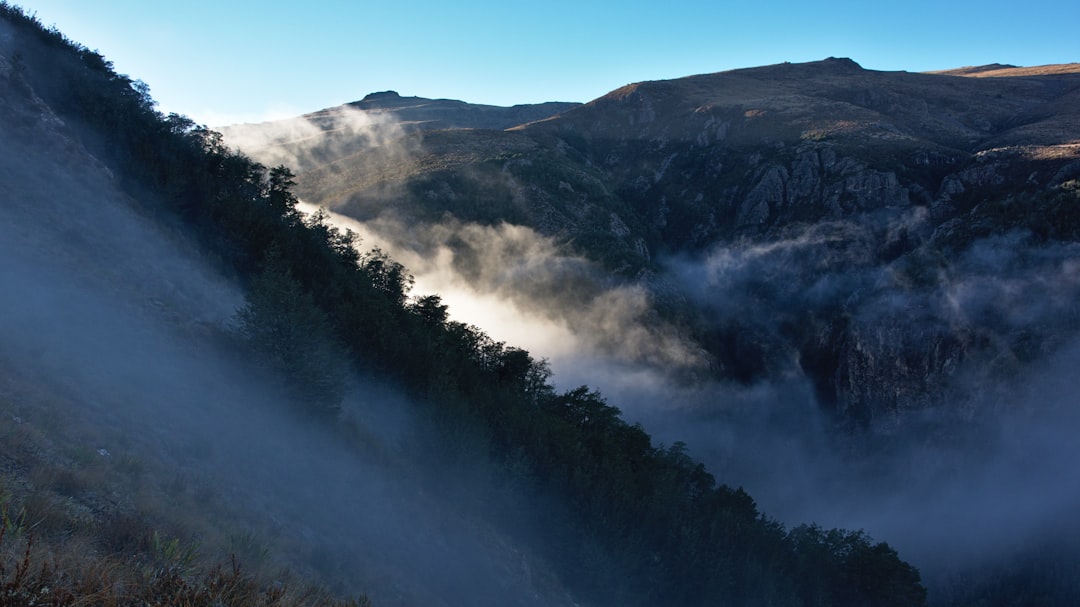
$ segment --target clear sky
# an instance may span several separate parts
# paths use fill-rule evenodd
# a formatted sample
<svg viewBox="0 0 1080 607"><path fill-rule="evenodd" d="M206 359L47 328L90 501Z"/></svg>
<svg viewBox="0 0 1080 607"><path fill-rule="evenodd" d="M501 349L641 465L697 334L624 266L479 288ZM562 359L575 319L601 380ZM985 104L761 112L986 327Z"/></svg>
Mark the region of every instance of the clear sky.
<svg viewBox="0 0 1080 607"><path fill-rule="evenodd" d="M904 2L759 0L755 2L547 0L543 2L498 0L292 2L237 0L16 0L12 1L113 62L117 71L147 82L162 111L182 113L211 126L295 115L356 100L373 91L395 90L402 94L501 105L550 101L588 101L624 84L789 61L812 61L830 56L850 57L869 69L921 71L1000 62L1021 65L1080 62L1080 1L910 0Z"/></svg>

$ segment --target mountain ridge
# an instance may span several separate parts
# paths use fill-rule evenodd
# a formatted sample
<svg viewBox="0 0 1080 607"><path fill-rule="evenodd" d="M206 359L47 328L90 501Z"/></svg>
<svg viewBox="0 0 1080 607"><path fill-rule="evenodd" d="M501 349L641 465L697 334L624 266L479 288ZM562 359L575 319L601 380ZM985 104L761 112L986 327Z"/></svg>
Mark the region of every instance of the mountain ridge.
<svg viewBox="0 0 1080 607"><path fill-rule="evenodd" d="M666 112L714 114L721 108L738 108L758 119L772 111L772 121L788 125L787 141L829 132L829 122L838 126L831 131L849 133L880 127L882 120L899 130L895 135L917 138L919 145L931 144L970 152L996 143L987 136L1000 136L1019 111L1037 117L1039 106L1063 99L1072 101L1080 83L1080 68L1078 64L997 70L994 80L969 79L965 81L948 80L949 73L883 72L863 69L854 61L833 58L815 62L738 69L671 80L639 82L614 91L561 118L568 121L591 108L631 102L635 94L654 96L650 103L667 103ZM1070 103L1061 109L1069 110L1069 130L1056 132L1040 143L1055 144L1075 142L1075 105ZM885 137L878 128L870 136ZM671 133L672 138L690 133ZM647 113L636 118L646 122Z"/></svg>
<svg viewBox="0 0 1080 607"><path fill-rule="evenodd" d="M852 257L843 263L849 269L919 255L950 242L961 244L1011 226L964 219L1013 196L1052 196L1080 174L1080 70L1076 64L1023 68L996 66L959 70L996 77L866 70L850 59L832 58L809 63L787 63L632 84L553 116L503 130L396 132L379 151L349 154L297 174L300 198L364 220L390 215L412 226L434 225L448 216L465 223L525 225L567 245L632 282L656 282L662 260L681 255L698 256L745 241L763 243L784 239L820 223L849 223L864 234L866 263ZM871 412L883 420L933 383L946 380L971 339L942 328L943 353L893 387L899 396L879 403L857 386L884 370L867 365L867 345L830 319L822 335L781 337L771 345L755 344L746 327L731 319L718 327L691 330L712 354L711 364L721 376L748 381L782 371L785 357L794 356L819 385L819 398L838 410ZM671 297L675 308L686 308L686 296L660 282L649 289L658 300ZM1027 212L1025 222L1047 234L1071 234L1068 222L1058 230ZM1057 218L1069 213L1067 204L1054 202Z"/></svg>
<svg viewBox="0 0 1080 607"><path fill-rule="evenodd" d="M967 66L953 69L928 71L924 73L947 75L953 75L973 77L1004 77L1027 76L1038 76L1075 73L1080 72L1080 63L1049 64L1037 66L1020 66L1009 64L994 63L978 66Z"/></svg>

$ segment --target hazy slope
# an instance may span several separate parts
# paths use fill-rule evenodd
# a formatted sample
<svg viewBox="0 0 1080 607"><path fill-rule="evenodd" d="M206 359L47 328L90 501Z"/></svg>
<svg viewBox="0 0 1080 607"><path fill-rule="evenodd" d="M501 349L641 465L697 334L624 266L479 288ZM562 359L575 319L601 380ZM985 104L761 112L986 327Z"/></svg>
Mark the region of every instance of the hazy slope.
<svg viewBox="0 0 1080 607"><path fill-rule="evenodd" d="M357 251L353 235L297 213L286 169L267 169L222 147L219 136L180 116L157 113L144 85L117 74L103 57L0 2L0 11L12 25L0 38L11 52L5 100L12 103L10 193L39 203L28 209L11 202L12 243L33 253L35 241L57 251L57 263L13 253L5 286L17 295L5 300L20 328L12 328L12 361L3 367L6 398L15 410L3 442L2 535L16 539L2 547L4 588L22 596L27 567L15 551L38 534L73 558L41 569L40 580L64 580L63 603L86 598L81 582L118 561L98 562L97 554L123 555L132 583L118 581L101 590L119 602L139 602L127 589L150 583L171 602L217 603L205 588L188 586L195 550L172 533L262 562L268 604L291 579L271 572L284 565L345 590L364 586L387 604L575 604L537 554L543 554L574 591L599 604L883 603L915 607L925 602L919 574L890 547L861 533L802 525L789 530L761 513L747 492L720 484L679 445L659 445L586 386L561 393L550 384L547 365L447 317L438 297L408 297L410 277L381 251ZM171 288L208 294L222 269L244 281L248 302L231 324L218 318L190 327L188 309ZM377 372L409 399L366 377L333 371L350 363ZM159 264L178 273L130 285ZM42 216L70 216L58 238ZM35 337L54 317L64 337ZM194 241L217 258L213 266L189 248ZM102 270L107 280L83 282L82 270ZM144 285L150 308L128 297ZM89 207L64 213L61 198ZM240 580L249 603L259 590ZM39 585L34 597L56 592ZM150 529L169 525L165 537Z"/></svg>
<svg viewBox="0 0 1080 607"><path fill-rule="evenodd" d="M392 391L373 380L353 379L345 412L368 433L367 460L332 434L294 417L259 368L239 355L226 336L243 295L183 232L147 214L154 201L135 202L121 186L123 182L83 147L75 129L58 119L8 60L16 47L26 54L39 49L16 46L6 23L0 22L0 375L0 431L6 439L1 449L3 502L49 504L45 512L30 510L41 540L93 529L119 516L160 526L202 546L209 558L227 560L231 551L253 566L286 567L348 595L366 592L380 605L541 605L570 603L550 572L482 519L475 504L466 511L423 490L419 472L395 452L409 436L408 406ZM29 472L61 470L67 482ZM468 486L483 496L483 483Z"/></svg>

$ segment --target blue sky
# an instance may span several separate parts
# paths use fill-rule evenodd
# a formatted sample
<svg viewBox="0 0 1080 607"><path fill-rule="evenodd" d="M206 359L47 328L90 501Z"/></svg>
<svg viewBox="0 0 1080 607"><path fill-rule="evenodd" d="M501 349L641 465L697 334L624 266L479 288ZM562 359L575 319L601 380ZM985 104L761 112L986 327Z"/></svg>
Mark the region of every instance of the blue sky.
<svg viewBox="0 0 1080 607"><path fill-rule="evenodd" d="M552 101L587 101L628 83L791 61L811 61L831 56L850 57L869 69L921 71L999 62L1026 65L1080 61L1080 3L1074 0L980 1L879 3L846 1L668 2L549 0L544 2L468 1L295 2L233 0L166 2L148 0L14 0L47 25L55 25L69 37L107 56L120 72L148 83L162 110L182 113L210 126L300 114L358 99L370 92L394 89L404 95L450 98L499 105Z"/></svg>

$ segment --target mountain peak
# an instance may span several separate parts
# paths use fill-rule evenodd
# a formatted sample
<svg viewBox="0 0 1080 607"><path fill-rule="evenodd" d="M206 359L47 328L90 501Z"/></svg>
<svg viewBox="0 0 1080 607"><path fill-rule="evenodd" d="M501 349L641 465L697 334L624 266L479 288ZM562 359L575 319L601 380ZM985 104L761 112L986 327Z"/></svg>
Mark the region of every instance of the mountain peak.
<svg viewBox="0 0 1080 607"><path fill-rule="evenodd" d="M398 92L389 89L388 91L376 92L371 93L365 96L361 101L373 101L396 100L402 98Z"/></svg>
<svg viewBox="0 0 1080 607"><path fill-rule="evenodd" d="M831 56L822 61L823 63L833 65L839 67L853 68L859 70L863 69L861 65L852 59L844 57L833 57Z"/></svg>

